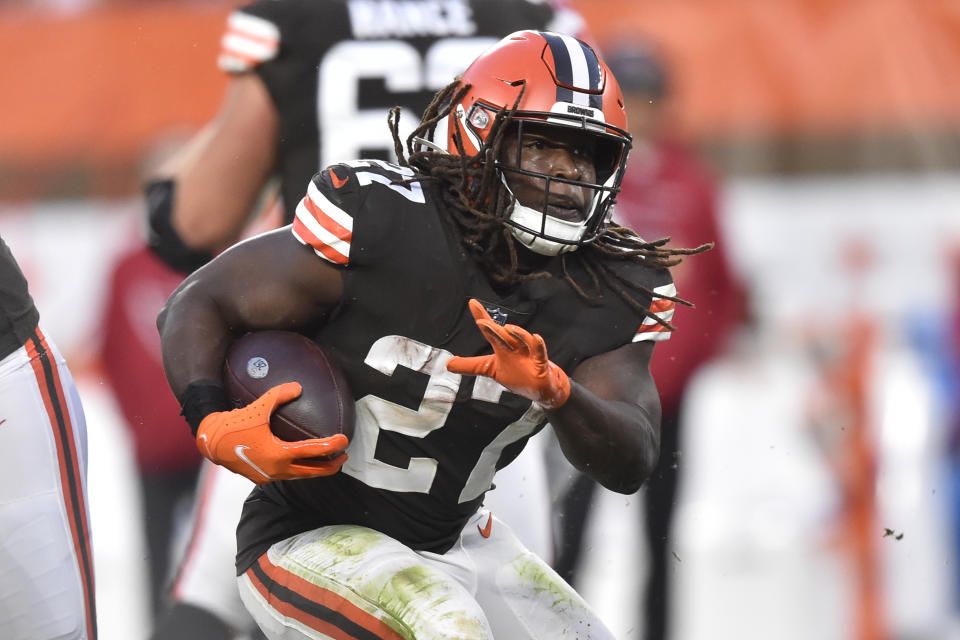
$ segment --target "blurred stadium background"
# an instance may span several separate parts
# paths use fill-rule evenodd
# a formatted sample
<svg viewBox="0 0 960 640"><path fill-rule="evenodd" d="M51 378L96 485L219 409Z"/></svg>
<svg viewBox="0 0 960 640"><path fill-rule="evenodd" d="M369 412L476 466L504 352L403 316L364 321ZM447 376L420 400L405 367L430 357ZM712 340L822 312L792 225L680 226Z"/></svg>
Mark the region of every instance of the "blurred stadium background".
<svg viewBox="0 0 960 640"><path fill-rule="evenodd" d="M960 638L958 398L957 315L960 291L960 4L955 0L582 0L571 3L584 14L601 48L641 35L658 44L674 72L679 127L695 141L721 179L728 249L750 290L751 323L725 356L700 374L690 395L675 541L674 640L733 639L911 640ZM147 632L143 548L127 437L97 360L100 320L110 262L143 233L139 181L144 167L202 125L215 111L225 82L214 63L223 21L233 1L8 0L0 5L0 230L27 274L46 329L61 346L81 384L90 434L90 492L102 639L143 638ZM643 492L630 498L606 493L590 527L586 595L621 637L640 640L634 562L641 562L636 511Z"/></svg>

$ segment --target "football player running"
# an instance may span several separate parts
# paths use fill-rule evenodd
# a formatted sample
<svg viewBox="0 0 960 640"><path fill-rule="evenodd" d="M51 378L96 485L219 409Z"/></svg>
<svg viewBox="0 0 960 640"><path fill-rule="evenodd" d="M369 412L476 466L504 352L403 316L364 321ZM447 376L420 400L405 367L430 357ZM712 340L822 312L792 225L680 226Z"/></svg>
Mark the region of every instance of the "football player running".
<svg viewBox="0 0 960 640"><path fill-rule="evenodd" d="M151 249L169 265L183 272L192 271L241 238L251 210L276 177L281 196L282 222L272 221L271 226L291 223L310 177L331 162L359 157L389 159L395 146L384 121L391 106L403 105L401 129L411 131L438 89L506 34L527 27L584 36L583 18L560 0L256 0L230 13L217 64L231 77L220 111L209 125L157 171L147 188ZM239 599L234 580L235 532L243 501L253 487L248 480L212 463L202 464L189 540L169 589L170 606L159 617L151 640L227 639L254 626ZM529 447L500 479L500 489L485 495L486 505L516 527L525 544L548 558L552 556L548 492L542 455ZM126 380L149 391L152 377L146 372Z"/></svg>
<svg viewBox="0 0 960 640"><path fill-rule="evenodd" d="M593 49L572 37L526 30L509 35L477 59L460 78L439 92L404 148L392 121L399 164L367 160L332 165L313 178L291 225L234 246L185 280L158 317L167 377L206 456L258 484L245 504L238 532L237 579L244 604L269 638L612 638L580 596L480 504L495 475L548 420L572 464L611 490L630 494L640 487L658 457L660 403L648 367L654 343L669 337L675 294L668 268L689 251L643 241L628 229L608 223L630 146L620 87ZM297 383L278 386L247 407L231 410L219 374L231 338L267 327L302 331L311 335L342 365L357 399L357 425L351 443L342 436L298 442L296 454L269 432L270 412L301 392ZM441 121L449 123L445 148L428 141Z"/></svg>

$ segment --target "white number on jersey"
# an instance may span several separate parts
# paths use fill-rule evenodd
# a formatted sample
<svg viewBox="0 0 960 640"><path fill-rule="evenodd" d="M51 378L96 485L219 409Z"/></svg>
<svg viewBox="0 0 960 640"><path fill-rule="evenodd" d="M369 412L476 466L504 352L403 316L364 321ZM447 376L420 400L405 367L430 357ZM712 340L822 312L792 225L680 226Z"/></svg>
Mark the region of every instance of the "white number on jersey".
<svg viewBox="0 0 960 640"><path fill-rule="evenodd" d="M415 182L405 185L393 184L397 181L408 179L415 176L415 172L410 168L392 164L379 160L373 159L369 160L355 160L342 163L355 168L355 174L361 186L368 186L372 181L384 185L411 201L417 203L424 203L425 201L420 182ZM375 171L365 171L364 168L371 168Z"/></svg>
<svg viewBox="0 0 960 640"><path fill-rule="evenodd" d="M431 458L412 458L405 469L376 460L375 454L380 430L392 431L416 438L422 438L445 425L462 380L462 375L448 372L445 364L454 354L401 336L387 336L375 342L365 360L366 364L387 375L392 375L398 365L428 375L429 379L418 409L414 410L371 395L359 399L356 404L356 428L348 451L349 457L342 471L372 487L403 492L429 493L436 473L438 462ZM543 417L543 410L533 403L520 418L506 427L482 452L458 498L460 503L474 499L490 488L503 448L531 434ZM473 399L497 404L505 388L490 378L477 377L472 394Z"/></svg>
<svg viewBox="0 0 960 640"><path fill-rule="evenodd" d="M319 63L318 70L317 118L321 138L319 166L350 158L359 158L364 151L381 150L393 156L393 145L386 122L387 113L392 104L377 108L359 109L359 82L364 79L383 79L387 91L402 93L439 90L465 69L483 51L497 41L491 37L452 38L438 39L422 57L414 46L402 40L364 41L344 41L331 48ZM400 132L402 141L418 125L420 113L405 106L401 111ZM437 139L444 140L445 132L438 126Z"/></svg>

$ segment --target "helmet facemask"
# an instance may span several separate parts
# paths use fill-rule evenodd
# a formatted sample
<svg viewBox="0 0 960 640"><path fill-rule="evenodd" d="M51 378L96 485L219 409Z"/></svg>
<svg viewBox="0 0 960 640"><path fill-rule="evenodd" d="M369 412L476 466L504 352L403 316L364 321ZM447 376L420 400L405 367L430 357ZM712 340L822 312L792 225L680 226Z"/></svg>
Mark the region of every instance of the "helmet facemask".
<svg viewBox="0 0 960 640"><path fill-rule="evenodd" d="M497 171L512 200L505 211L505 221L515 238L530 250L543 255L554 255L573 250L598 238L609 219L622 176L623 167L629 147L629 138L605 132L606 126L582 118L556 114L515 112L507 130L496 161ZM563 155L555 163L550 161L558 157L550 153Z"/></svg>

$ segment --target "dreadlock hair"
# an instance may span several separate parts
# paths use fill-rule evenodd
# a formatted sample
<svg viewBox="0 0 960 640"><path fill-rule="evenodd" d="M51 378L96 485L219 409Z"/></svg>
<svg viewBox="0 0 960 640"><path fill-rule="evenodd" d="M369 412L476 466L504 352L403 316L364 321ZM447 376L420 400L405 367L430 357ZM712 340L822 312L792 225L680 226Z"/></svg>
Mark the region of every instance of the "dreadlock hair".
<svg viewBox="0 0 960 640"><path fill-rule="evenodd" d="M525 280L552 277L545 271L525 272L521 270L517 242L506 220L511 197L500 178L496 165L508 124L512 121L525 89L525 84L513 105L498 110L487 141L476 155L467 156L459 129L453 132L458 155L428 148L423 142L432 139L438 123L448 116L470 88L457 78L436 94L424 113L419 126L406 138L406 152L399 136L400 107L391 108L387 118L399 164L417 169L419 175L397 182L406 184L417 181L439 182L441 196L453 220L462 232L462 241L466 249L497 285L510 286ZM623 277L607 265L610 260L626 260L642 262L655 268L667 268L680 264L682 256L697 254L712 248L712 242L690 249L666 247L669 237L647 243L628 227L609 224L594 241L580 246L578 250L561 254L561 274L582 299L596 302L602 295L601 282L610 288L632 308L671 330L673 326L653 313L638 299L637 292L693 307L692 303L680 298L656 293ZM589 277L589 290L575 279L567 267L570 260L578 260Z"/></svg>

